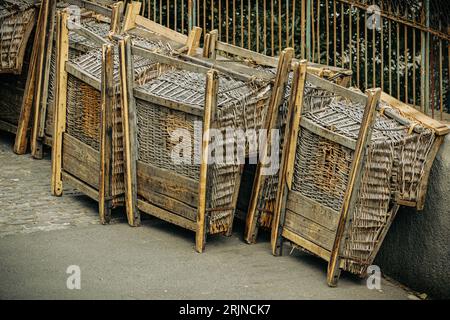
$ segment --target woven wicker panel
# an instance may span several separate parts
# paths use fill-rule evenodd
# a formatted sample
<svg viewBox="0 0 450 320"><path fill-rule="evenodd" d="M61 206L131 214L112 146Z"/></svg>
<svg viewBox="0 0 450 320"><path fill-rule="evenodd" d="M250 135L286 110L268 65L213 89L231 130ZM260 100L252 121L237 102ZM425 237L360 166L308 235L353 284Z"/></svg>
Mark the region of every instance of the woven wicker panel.
<svg viewBox="0 0 450 320"><path fill-rule="evenodd" d="M150 164L159 168L166 169L174 172L183 176L197 180L199 179L199 165L187 164L175 164L171 157L171 152L176 142L171 140L171 135L175 129L187 130L191 136L198 140L196 143L200 143L201 139L198 138L198 133L194 133L194 121L201 121L201 118L179 111L173 110L138 99L137 98L136 103L138 150L138 159L144 163Z"/></svg>
<svg viewBox="0 0 450 320"><path fill-rule="evenodd" d="M23 62L23 56L34 21L35 17L35 10L33 7L33 1L17 1L0 1L0 72L5 72L20 73Z"/></svg>
<svg viewBox="0 0 450 320"><path fill-rule="evenodd" d="M53 46L51 58L50 63L49 80L48 85L48 93L46 114L45 131L46 136L53 136L53 123L54 105L54 101L55 97L54 97L56 81L56 50L54 46ZM78 49L69 48L69 61L71 61L85 53L85 52L77 50Z"/></svg>
<svg viewBox="0 0 450 320"><path fill-rule="evenodd" d="M9 73L5 74L0 74L0 95L3 99L0 99L0 119L14 125L17 125L19 120L20 114L24 91L26 84L30 58L32 49L32 44L30 41L27 46L24 58L22 72L21 74L13 74Z"/></svg>

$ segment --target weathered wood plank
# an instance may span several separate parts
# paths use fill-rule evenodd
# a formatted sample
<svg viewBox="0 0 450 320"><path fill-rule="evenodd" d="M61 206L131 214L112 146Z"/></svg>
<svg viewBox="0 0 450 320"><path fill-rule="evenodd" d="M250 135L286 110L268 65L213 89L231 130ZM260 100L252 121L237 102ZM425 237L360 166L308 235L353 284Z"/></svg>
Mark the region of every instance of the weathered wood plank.
<svg viewBox="0 0 450 320"><path fill-rule="evenodd" d="M265 121L263 129L269 130L274 128L278 115L278 110L284 94L285 86L287 81L291 63L294 53L292 48L284 49L280 57L275 80L272 90L271 96ZM258 217L257 216L257 210L260 199L260 191L264 181L264 177L262 174L262 164L265 163L265 158L267 154L268 147L267 142L262 146L258 146L263 149L262 154L264 158L258 161L254 179L252 192L248 209L246 221L246 225L244 233L244 237L247 243L253 243L256 241L255 236L256 225Z"/></svg>
<svg viewBox="0 0 450 320"><path fill-rule="evenodd" d="M137 168L137 173L138 193L140 193L142 187L144 191L149 190L177 200L195 208L198 206L198 182L190 181L192 180L166 170L156 168L150 165L138 161Z"/></svg>
<svg viewBox="0 0 450 320"><path fill-rule="evenodd" d="M67 183L82 193L86 195L92 199L98 201L98 191L93 188L70 174L70 173L63 171L62 174L62 179L63 179L65 183Z"/></svg>
<svg viewBox="0 0 450 320"><path fill-rule="evenodd" d="M282 232L282 236L297 245L305 249L314 254L327 261L329 261L330 257L330 251L323 248L316 244L296 234L288 229L284 228Z"/></svg>
<svg viewBox="0 0 450 320"><path fill-rule="evenodd" d="M356 140L354 140L338 133L332 131L325 128L321 127L310 120L303 117L300 123L300 126L306 129L319 136L331 141L335 142L352 150L355 150L356 144Z"/></svg>
<svg viewBox="0 0 450 320"><path fill-rule="evenodd" d="M195 55L200 44L200 40L202 32L202 28L196 27L194 27L190 32L188 38L186 42L187 49L187 53L185 53L189 56Z"/></svg>
<svg viewBox="0 0 450 320"><path fill-rule="evenodd" d="M202 140L202 151L200 169L200 178L198 190L199 197L197 218L196 239L196 251L200 253L203 252L205 246L207 225L206 227L206 217L207 201L206 197L207 193L207 187L209 148L209 143L210 137L209 130L214 119L217 105L218 79L218 74L216 70L210 70L207 75L205 94L205 99L204 118Z"/></svg>
<svg viewBox="0 0 450 320"><path fill-rule="evenodd" d="M195 105L190 105L171 100L157 96L147 92L145 89L139 87L134 89L134 94L136 98L161 106L174 110L181 111L188 114L194 115L199 117L203 117L203 108L199 106Z"/></svg>
<svg viewBox="0 0 450 320"><path fill-rule="evenodd" d="M192 221L196 221L197 212L197 208L190 206L179 200L160 193L154 190L150 184L146 181L142 179L138 179L138 191L139 199L161 208L172 213L183 217L188 219Z"/></svg>
<svg viewBox="0 0 450 320"><path fill-rule="evenodd" d="M65 133L63 136L63 144L62 169L67 172L88 184L95 189L99 189L99 182L98 175L100 168L99 160L100 156L99 152L87 145Z"/></svg>
<svg viewBox="0 0 450 320"><path fill-rule="evenodd" d="M122 32L125 32L135 27L136 25L136 21L140 11L142 3L138 1L130 1L132 2L128 4L126 8L123 25Z"/></svg>
<svg viewBox="0 0 450 320"><path fill-rule="evenodd" d="M14 148L14 152L18 154L23 154L27 151L28 133L29 125L32 109L34 94L35 90L36 70L39 52L39 46L33 46L28 71L25 87L18 124L16 131L16 134ZM33 43L40 43L40 38L45 35L42 29L42 25L44 20L45 6L41 6L38 17Z"/></svg>
<svg viewBox="0 0 450 320"><path fill-rule="evenodd" d="M0 130L15 134L16 134L17 128L17 126L15 125L0 119Z"/></svg>
<svg viewBox="0 0 450 320"><path fill-rule="evenodd" d="M162 35L174 41L182 44L186 44L188 37L169 28L163 26L151 20L145 18L139 15L137 16L136 17L135 22L136 26L138 26L154 32L158 34Z"/></svg>
<svg viewBox="0 0 450 320"><path fill-rule="evenodd" d="M405 117L412 119L428 128L432 129L437 135L447 135L450 131L450 127L444 124L437 120L431 118L414 108L383 92L381 95L381 100L389 104L393 108L397 110Z"/></svg>
<svg viewBox="0 0 450 320"><path fill-rule="evenodd" d="M304 217L312 221L329 230L334 232L336 229L338 224L339 212L325 206L309 198L304 196L300 193L296 191L291 190L288 195L288 197L286 205L286 209L291 211L296 214Z"/></svg>
<svg viewBox="0 0 450 320"><path fill-rule="evenodd" d="M101 99L100 136L100 160L99 191L99 210L100 222L103 224L109 223L111 217L112 199L112 160L112 138L112 111L115 97L114 94L114 47L110 44L105 44L102 48L102 80Z"/></svg>
<svg viewBox="0 0 450 320"><path fill-rule="evenodd" d="M48 44L48 37L49 33L47 27L49 22L50 0L45 0L41 2L41 10L43 10L42 19L40 26L43 30L39 31L42 33L38 42L33 44L38 48L38 55L36 63L36 77L33 101L34 105L34 111L33 122L30 141L32 156L39 159L42 158L42 144L38 140L38 133L42 115L41 110L41 99L43 86L45 86L43 75L45 68L45 58L48 53L46 49L46 40Z"/></svg>
<svg viewBox="0 0 450 320"><path fill-rule="evenodd" d="M134 70L133 57L131 47L130 37L126 36L124 39L119 41L120 75L120 83L122 110L123 136L124 154L125 193L125 199L128 222L131 226L140 226L140 218L139 211L137 207L137 175L136 171L137 161L137 128L136 107L133 92L133 87L135 82L134 75Z"/></svg>
<svg viewBox="0 0 450 320"><path fill-rule="evenodd" d="M97 91L101 91L101 82L97 79L89 74L80 69L74 64L70 62L67 62L65 68L67 72L68 73L73 76L92 87L96 89Z"/></svg>
<svg viewBox="0 0 450 320"><path fill-rule="evenodd" d="M312 84L328 91L335 94L348 99L356 103L360 103L362 105L366 105L367 101L367 97L362 93L356 91L350 90L344 87L319 77L308 72L307 76L306 81Z"/></svg>
<svg viewBox="0 0 450 320"><path fill-rule="evenodd" d="M310 220L305 217L286 209L284 225L283 229L288 229L293 232L314 243L330 251L332 250L334 239L334 232Z"/></svg>
<svg viewBox="0 0 450 320"><path fill-rule="evenodd" d="M100 155L98 151L67 133L63 132L63 139L64 153L72 156L81 161L83 161L82 158L88 164L97 170L99 170L99 163Z"/></svg>
<svg viewBox="0 0 450 320"><path fill-rule="evenodd" d="M54 111L54 126L52 152L52 165L51 188L52 195L60 196L63 190L61 174L62 158L63 132L65 132L66 124L67 85L67 80L68 76L65 67L67 60L68 62L69 43L67 22L68 22L68 12L58 12L57 17L57 46L56 69L56 83Z"/></svg>
<svg viewBox="0 0 450 320"><path fill-rule="evenodd" d="M197 223L178 215L174 214L171 212L154 205L138 199L138 208L140 211L148 214L163 220L192 231L197 231Z"/></svg>

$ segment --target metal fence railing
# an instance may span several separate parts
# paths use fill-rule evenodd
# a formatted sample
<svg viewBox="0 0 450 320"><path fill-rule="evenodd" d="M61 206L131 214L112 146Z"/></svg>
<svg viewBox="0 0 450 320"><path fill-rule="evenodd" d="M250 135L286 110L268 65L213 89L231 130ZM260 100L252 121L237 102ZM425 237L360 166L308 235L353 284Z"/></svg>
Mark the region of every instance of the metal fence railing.
<svg viewBox="0 0 450 320"><path fill-rule="evenodd" d="M435 13L439 8L430 8L430 0L418 1L416 5L389 4L396 1L376 0L219 0L139 0L143 3L142 14L155 21L185 34L194 25L202 27L205 33L217 28L220 40L229 43L272 56L277 55L284 47L293 46L298 57L306 58L310 61L352 69L353 73L352 85L356 86L363 90L370 87L380 87L386 92L428 114L434 118L449 120L447 113L450 113L450 33L441 22L440 16Z"/></svg>

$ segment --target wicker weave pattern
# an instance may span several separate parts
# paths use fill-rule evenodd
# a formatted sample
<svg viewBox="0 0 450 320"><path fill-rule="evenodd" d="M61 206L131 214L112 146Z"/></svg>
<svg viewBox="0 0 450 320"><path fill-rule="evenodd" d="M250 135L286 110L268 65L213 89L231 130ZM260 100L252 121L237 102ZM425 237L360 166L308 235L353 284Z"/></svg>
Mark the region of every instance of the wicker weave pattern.
<svg viewBox="0 0 450 320"><path fill-rule="evenodd" d="M35 14L35 10L33 7L33 1L0 1L0 72L5 72L20 73L22 64L23 54L21 57L20 52L24 52L31 29L30 29L34 22Z"/></svg>
<svg viewBox="0 0 450 320"><path fill-rule="evenodd" d="M175 164L172 160L171 155L171 151L175 143L171 138L173 131L177 129L187 130L191 137L197 138L197 146L200 141L198 133L194 135L194 121L201 121L201 118L178 111L172 110L138 99L137 98L136 103L138 147L138 159L144 163L148 163L157 167L175 172L186 177L199 180L199 165L187 164Z"/></svg>

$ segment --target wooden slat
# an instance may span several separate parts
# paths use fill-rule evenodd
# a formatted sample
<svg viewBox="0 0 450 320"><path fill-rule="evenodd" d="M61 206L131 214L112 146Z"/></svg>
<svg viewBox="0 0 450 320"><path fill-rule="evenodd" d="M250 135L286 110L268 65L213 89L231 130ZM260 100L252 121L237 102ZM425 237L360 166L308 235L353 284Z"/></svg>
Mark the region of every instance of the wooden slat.
<svg viewBox="0 0 450 320"><path fill-rule="evenodd" d="M85 183L96 189L99 189L99 184L98 175L100 168L99 160L100 156L99 152L66 133L63 133L63 145L62 168L65 171L69 173Z"/></svg>
<svg viewBox="0 0 450 320"><path fill-rule="evenodd" d="M149 189L160 194L176 199L192 207L198 207L198 182L170 171L168 170L158 168L149 164L145 164L138 160L137 169L138 181L139 187L140 187L146 184L145 189Z"/></svg>
<svg viewBox="0 0 450 320"><path fill-rule="evenodd" d="M303 105L303 101L307 68L305 59L301 63L296 65L294 69L293 82L291 89L290 98L288 107L287 124L285 128L282 157L279 175L279 179L275 202L272 225L271 236L271 242L272 254L281 256L283 239L282 234L285 218L286 208L286 201L292 182L292 175L295 158L295 150L297 142L299 126Z"/></svg>
<svg viewBox="0 0 450 320"><path fill-rule="evenodd" d="M81 8L84 8L89 11L93 11L102 15L106 17L110 17L111 16L111 12L112 10L100 4L87 0L66 0L64 1L70 4L75 5Z"/></svg>
<svg viewBox="0 0 450 320"><path fill-rule="evenodd" d="M353 91L334 83L314 75L308 72L307 76L306 81L312 84L328 91L334 94L339 95L352 101L352 102L359 103L365 105L367 101L367 97L363 94L359 92Z"/></svg>
<svg viewBox="0 0 450 320"><path fill-rule="evenodd" d="M102 90L101 89L101 82L96 78L82 70L76 65L70 62L66 62L66 69L65 67L66 72L80 80L98 91Z"/></svg>
<svg viewBox="0 0 450 320"><path fill-rule="evenodd" d="M310 120L305 118L302 118L300 125L304 128L313 133L328 140L332 141L348 148L355 151L356 144L356 140L354 140L345 136L332 131L322 127Z"/></svg>
<svg viewBox="0 0 450 320"><path fill-rule="evenodd" d="M202 152L200 168L200 178L198 190L199 199L198 206L196 236L196 251L200 253L203 252L205 246L207 225L206 224L206 218L207 200L206 198L208 182L207 184L208 169L210 130L215 115L217 104L218 78L218 74L216 70L212 70L207 74L205 94L205 102L202 141Z"/></svg>
<svg viewBox="0 0 450 320"><path fill-rule="evenodd" d="M133 1L127 5L124 18L123 29L122 27L122 32L125 32L135 27L137 23L136 22L138 16L141 8L141 3L137 1Z"/></svg>
<svg viewBox="0 0 450 320"><path fill-rule="evenodd" d="M120 81L122 112L124 163L125 187L125 203L128 222L130 226L140 226L140 217L137 205L137 175L136 171L137 161L137 124L135 100L133 95L134 77L134 67L130 36L126 36L124 39L119 41Z"/></svg>
<svg viewBox="0 0 450 320"><path fill-rule="evenodd" d="M301 215L287 209L286 209L284 225L283 229L288 229L293 232L310 241L330 251L333 247L334 237L335 233L332 231Z"/></svg>
<svg viewBox="0 0 450 320"><path fill-rule="evenodd" d="M188 37L169 28L162 26L162 25L138 15L137 17L136 15L135 22L136 26L138 26L154 32L158 34L162 35L174 41L179 43L186 44Z"/></svg>
<svg viewBox="0 0 450 320"><path fill-rule="evenodd" d="M20 112L16 134L14 148L14 152L18 154L23 154L26 152L27 148L28 137L27 136L32 109L33 100L35 89L36 69L38 61L39 51L39 46L33 46L28 71ZM44 21L45 6L41 6L38 17L34 39L34 43L39 44L41 37L45 37L45 33L42 29L42 25Z"/></svg>
<svg viewBox="0 0 450 320"><path fill-rule="evenodd" d="M42 158L42 144L38 142L38 132L41 121L41 104L42 90L45 85L43 77L46 63L46 56L48 53L46 50L46 40L47 42L49 33L47 27L49 22L50 0L45 0L41 2L41 10L43 10L42 19L40 26L42 35L40 37L39 42L33 44L39 49L38 53L36 69L36 78L33 101L34 105L34 112L30 143L31 147L31 152L34 157L39 159Z"/></svg>
<svg viewBox="0 0 450 320"><path fill-rule="evenodd" d="M17 126L15 125L0 119L0 130L15 134L16 134L17 130Z"/></svg>
<svg viewBox="0 0 450 320"><path fill-rule="evenodd" d="M147 181L141 179L138 172L138 191L139 199L148 203L159 207L176 215L179 215L192 221L196 221L197 212L197 208L192 207L180 201L176 198L173 198L161 193L154 191L153 186Z"/></svg>
<svg viewBox="0 0 450 320"><path fill-rule="evenodd" d="M65 65L68 60L69 43L67 23L68 21L68 12L59 12L57 16L57 54L56 61L56 85L54 111L54 126L52 152L52 165L51 188L52 195L60 196L63 190L61 176L62 157L63 133L66 127L66 115L67 93L67 80L68 76L65 70Z"/></svg>
<svg viewBox="0 0 450 320"><path fill-rule="evenodd" d="M135 88L134 93L136 98L156 104L160 106L163 106L170 109L180 111L200 117L203 117L203 110L200 106L194 105L189 105L175 101L169 100L152 94L143 89L138 87L139 88Z"/></svg>
<svg viewBox="0 0 450 320"><path fill-rule="evenodd" d="M279 106L282 101L286 84L291 66L294 50L291 48L286 48L280 55L275 82L272 88L271 96L263 128L269 131L274 128L277 121ZM247 243L254 243L256 240L255 235L256 237L257 210L260 199L260 191L263 185L265 177L262 173L263 168L262 166L266 163L265 158L267 156L268 144L267 140L264 145L259 146L263 158L258 161L254 179L252 192L249 205L244 236Z"/></svg>
<svg viewBox="0 0 450 320"><path fill-rule="evenodd" d="M173 214L172 212L162 209L159 207L138 199L138 208L141 212L146 213L153 216L181 227L195 232L197 228L197 224L194 222L181 216Z"/></svg>
<svg viewBox="0 0 450 320"><path fill-rule="evenodd" d="M124 3L122 2L124 1L118 1L112 5L111 19L110 26L110 36L117 34L120 32L121 21L121 17Z"/></svg>
<svg viewBox="0 0 450 320"><path fill-rule="evenodd" d="M109 223L111 216L111 211L112 203L111 199L112 195L112 160L113 162L112 155L113 154L112 147L112 124L112 118L113 104L115 99L114 92L114 50L113 45L104 44L102 48L102 78L101 101L100 134L100 156L99 199L99 211L100 221L102 224Z"/></svg>
<svg viewBox="0 0 450 320"><path fill-rule="evenodd" d="M383 92L381 95L381 100L389 104L393 108L397 110L405 117L413 120L433 130L438 135L445 135L450 132L450 128L446 125L437 120L431 118L412 107L387 94Z"/></svg>
<svg viewBox="0 0 450 320"><path fill-rule="evenodd" d="M292 190L288 193L288 197L286 205L286 209L292 211L293 214L296 214L304 217L331 231L335 231L338 223L339 212L323 205L307 197L296 191Z"/></svg>
<svg viewBox="0 0 450 320"><path fill-rule="evenodd" d="M330 257L330 251L304 238L288 229L284 228L282 232L282 236L290 241L295 244L305 249L314 254L327 261L329 261Z"/></svg>
<svg viewBox="0 0 450 320"><path fill-rule="evenodd" d="M200 45L200 40L202 32L202 29L198 27L194 27L190 32L187 40L186 41L187 51L187 55L191 56L196 54L198 49Z"/></svg>
<svg viewBox="0 0 450 320"><path fill-rule="evenodd" d="M67 183L85 195L86 195L92 199L98 201L98 191L93 188L85 183L81 181L67 172L63 171L62 174L62 178L65 183Z"/></svg>
<svg viewBox="0 0 450 320"><path fill-rule="evenodd" d="M181 60L181 59L171 57L159 54L138 46L132 46L132 51L133 55L137 55L142 57L147 58L153 61L157 61L161 63L170 65L188 71L206 74L211 68L206 67L193 63Z"/></svg>

